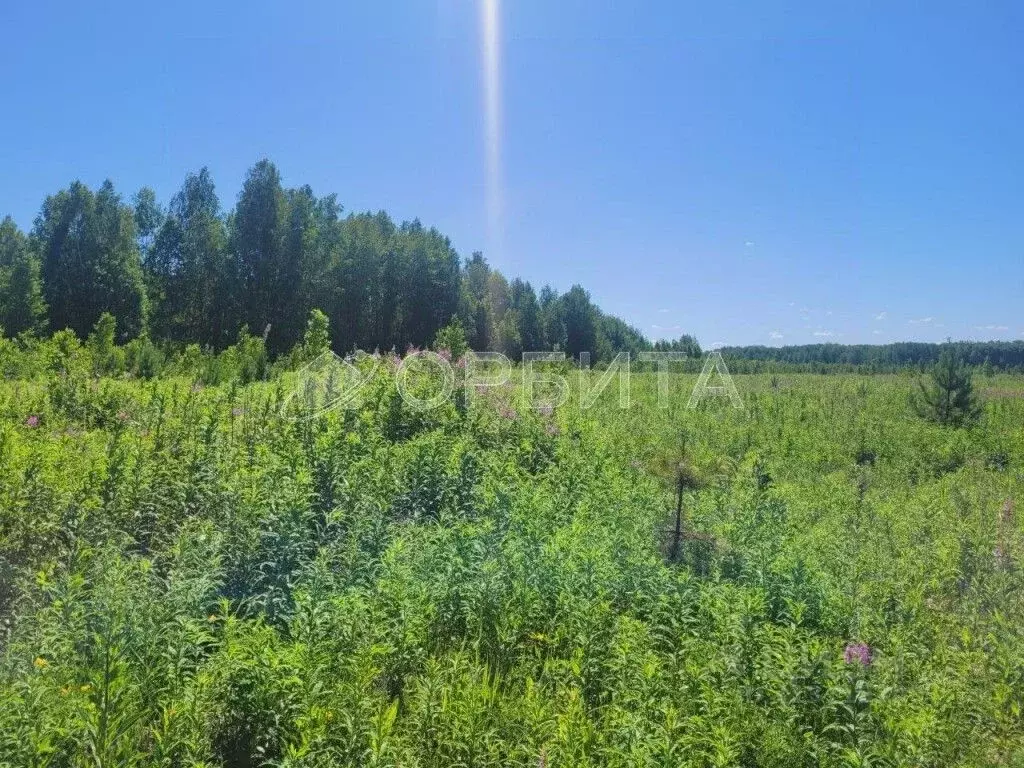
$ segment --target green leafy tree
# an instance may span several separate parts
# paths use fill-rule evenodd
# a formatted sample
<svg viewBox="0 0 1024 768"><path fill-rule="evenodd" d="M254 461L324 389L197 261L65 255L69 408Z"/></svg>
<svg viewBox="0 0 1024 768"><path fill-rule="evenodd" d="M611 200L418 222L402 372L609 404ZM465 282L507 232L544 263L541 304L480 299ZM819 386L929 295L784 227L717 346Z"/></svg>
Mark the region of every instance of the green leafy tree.
<svg viewBox="0 0 1024 768"><path fill-rule="evenodd" d="M521 361L524 348L519 328L518 315L514 310L509 310L498 324L495 332L498 351L505 355L514 362Z"/></svg>
<svg viewBox="0 0 1024 768"><path fill-rule="evenodd" d="M557 350L564 350L566 345L565 308L560 296L551 286L545 285L540 292L539 299L541 327L543 334L543 346L548 349Z"/></svg>
<svg viewBox="0 0 1024 768"><path fill-rule="evenodd" d="M943 425L958 427L972 423L980 417L981 411L974 390L971 371L964 363L960 356L950 345L942 352L938 361L932 369L929 382L918 381L918 390L912 394L912 404L919 416Z"/></svg>
<svg viewBox="0 0 1024 768"><path fill-rule="evenodd" d="M155 337L179 341L196 341L222 348L234 334L235 323L226 257L226 232L213 182L207 169L203 168L196 174L189 174L182 187L172 199L168 213L146 255L145 268L153 308L151 324Z"/></svg>
<svg viewBox="0 0 1024 768"><path fill-rule="evenodd" d="M437 332L433 344L435 350L448 350L454 362L464 357L469 348L464 328L458 318L454 318L450 323Z"/></svg>
<svg viewBox="0 0 1024 768"><path fill-rule="evenodd" d="M319 309L313 308L309 314L303 338L302 347L304 360L313 360L331 349L329 330L329 317Z"/></svg>
<svg viewBox="0 0 1024 768"><path fill-rule="evenodd" d="M116 320L110 313L104 312L100 317L89 336L86 344L92 358L93 372L98 375L114 373L123 362L120 352L115 343L116 329Z"/></svg>
<svg viewBox="0 0 1024 768"><path fill-rule="evenodd" d="M104 311L115 315L124 338L137 336L145 327L147 303L132 208L123 205L109 180L95 194L77 180L67 189L47 198L34 230L42 255L42 272L45 297L50 309L50 324L54 329L69 328L84 338Z"/></svg>
<svg viewBox="0 0 1024 768"><path fill-rule="evenodd" d="M577 357L580 353L585 351L595 355L597 349L597 311L592 303L589 294L578 284L573 286L570 290L562 299L564 306L564 316L566 339L565 352L572 357Z"/></svg>
<svg viewBox="0 0 1024 768"><path fill-rule="evenodd" d="M294 274L294 265L290 262L286 239L289 228L289 211L288 198L282 187L279 172L274 164L264 158L249 171L232 218L231 249L235 282L233 286L242 322L258 334L268 336L270 350L282 351L289 340L275 330L274 323L284 317L285 313L294 309L294 300L299 287ZM290 339L293 345L297 339Z"/></svg>
<svg viewBox="0 0 1024 768"><path fill-rule="evenodd" d="M254 336L249 333L248 327L243 325L239 332L237 342L231 349L235 363L237 376L244 383L265 379L269 367L269 363L264 339L260 336Z"/></svg>
<svg viewBox="0 0 1024 768"><path fill-rule="evenodd" d="M492 322L488 293L488 286L490 274L490 268L482 253L477 250L465 263L462 276L462 312L467 333L467 340L471 348L480 351L486 350L490 347Z"/></svg>
<svg viewBox="0 0 1024 768"><path fill-rule="evenodd" d="M540 351L543 347L543 334L541 324L540 309L535 291L530 283L517 278L510 283L510 290L511 308L516 314L517 330L522 349L528 351Z"/></svg>
<svg viewBox="0 0 1024 768"><path fill-rule="evenodd" d="M158 204L154 190L149 187L142 187L132 198L132 206L138 244L144 260L146 254L153 243L156 234L164 220L165 216L164 212Z"/></svg>
<svg viewBox="0 0 1024 768"><path fill-rule="evenodd" d="M402 341L419 346L427 345L439 329L445 325L458 310L460 288L459 258L449 240L435 229L425 229L417 220L400 226L397 239L398 251L404 276L399 287L399 310Z"/></svg>
<svg viewBox="0 0 1024 768"><path fill-rule="evenodd" d="M40 332L45 328L46 316L46 307L42 292L39 261L28 239L18 228L9 215L0 224L0 326L10 337L25 332Z"/></svg>
<svg viewBox="0 0 1024 768"><path fill-rule="evenodd" d="M291 346L302 337L304 331L302 323L312 308L307 301L309 285L315 281L316 269L313 262L317 251L318 232L317 201L310 187L306 186L285 191L288 219L283 238L283 248L274 283L277 287L275 292L279 301L272 319L272 335L270 339L276 350Z"/></svg>
<svg viewBox="0 0 1024 768"><path fill-rule="evenodd" d="M472 324L473 332L472 338L470 342L471 347L478 351L486 351L491 347L492 335L491 329L493 324L490 310L486 302L481 302L476 304L473 313L473 320Z"/></svg>
<svg viewBox="0 0 1024 768"><path fill-rule="evenodd" d="M335 335L335 348L340 350L386 348L394 344L398 287L397 258L392 248L395 229L394 223L386 213L352 215L341 221L336 221L339 208L321 215L319 246L324 252L323 258L326 275L320 283L317 302L330 316Z"/></svg>
<svg viewBox="0 0 1024 768"><path fill-rule="evenodd" d="M264 340L269 357L301 349L306 319L315 306L328 317L335 349L385 349L427 345L455 316L460 320L471 349L502 349L517 356L521 350L550 348L608 356L622 349L649 348L649 342L623 322L601 313L579 285L563 297L548 286L538 295L527 281L507 279L478 252L463 263L447 237L415 220L398 225L384 212L342 216L336 196L317 197L308 186L285 190L276 166L264 159L250 169L234 210L223 213L207 169L189 175L164 212L150 187L142 187L125 206L108 182L95 194L79 181L46 200L35 225L27 259L9 256L4 278L8 332L31 326L45 298L51 328L70 328L83 338L105 311L115 317L119 344L146 331L154 346L198 344L222 351L232 344L243 324ZM37 257L38 280L33 278L33 254ZM22 253L20 240L7 253Z"/></svg>
<svg viewBox="0 0 1024 768"><path fill-rule="evenodd" d="M682 352L691 357L701 357L703 353L699 344L695 338L688 334L684 334L678 339L669 341L661 340L657 341L653 346L655 351L663 351Z"/></svg>
<svg viewBox="0 0 1024 768"><path fill-rule="evenodd" d="M640 331L615 316L599 314L597 346L598 350L598 359L608 360L614 357L619 351L625 351L633 355L649 347L649 342Z"/></svg>

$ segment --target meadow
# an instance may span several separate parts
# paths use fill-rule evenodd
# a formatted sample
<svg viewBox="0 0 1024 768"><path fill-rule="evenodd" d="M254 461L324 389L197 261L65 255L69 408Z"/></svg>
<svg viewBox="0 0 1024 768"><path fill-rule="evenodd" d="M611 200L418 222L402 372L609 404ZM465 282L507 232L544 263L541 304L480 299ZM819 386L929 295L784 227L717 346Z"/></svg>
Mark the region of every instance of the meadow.
<svg viewBox="0 0 1024 768"><path fill-rule="evenodd" d="M152 378L115 372L97 352L58 335L21 361L10 351L0 389L0 764L7 766L532 766L1024 766L1024 537L1016 509L1024 498L1024 376L996 375L980 382L985 414L973 428L949 429L918 419L908 405L911 375L736 375L743 410L714 397L687 409L695 374L672 374L666 407L659 407L655 373L633 374L630 407L621 409L614 384L588 409L574 397L555 410L533 408L513 385L417 411L399 397L391 368L373 379L358 406L298 420L287 405L294 371L252 365L241 346L220 362L186 357Z"/></svg>

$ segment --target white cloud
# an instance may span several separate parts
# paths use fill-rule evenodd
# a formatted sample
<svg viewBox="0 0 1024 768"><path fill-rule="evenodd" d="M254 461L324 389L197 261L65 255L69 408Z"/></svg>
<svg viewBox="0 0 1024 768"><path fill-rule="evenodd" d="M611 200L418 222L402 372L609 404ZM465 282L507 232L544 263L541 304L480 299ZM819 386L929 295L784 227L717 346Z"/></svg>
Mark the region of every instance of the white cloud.
<svg viewBox="0 0 1024 768"><path fill-rule="evenodd" d="M664 308L656 310L661 314L666 314L670 312L672 310L665 308Z"/></svg>
<svg viewBox="0 0 1024 768"><path fill-rule="evenodd" d="M887 319L887 311L883 311L876 315L874 319L877 321L882 321Z"/></svg>
<svg viewBox="0 0 1024 768"><path fill-rule="evenodd" d="M795 302L791 301L788 305L789 307L793 307L795 306Z"/></svg>
<svg viewBox="0 0 1024 768"><path fill-rule="evenodd" d="M745 247L750 248L754 246L756 244L752 241L748 240L744 242Z"/></svg>
<svg viewBox="0 0 1024 768"><path fill-rule="evenodd" d="M776 340L784 338L783 334L776 330L774 330L769 333L769 337Z"/></svg>
<svg viewBox="0 0 1024 768"><path fill-rule="evenodd" d="M725 346L725 342L719 341L710 342L709 349L717 349L723 346Z"/></svg>
<svg viewBox="0 0 1024 768"><path fill-rule="evenodd" d="M929 325L935 322L935 318L930 316L918 319L912 319L907 322L913 325Z"/></svg>
<svg viewBox="0 0 1024 768"><path fill-rule="evenodd" d="M975 330L990 331L1004 332L1009 330L1008 326L1002 325L991 324L983 326L975 326Z"/></svg>
<svg viewBox="0 0 1024 768"><path fill-rule="evenodd" d="M835 335L832 331L826 330L822 330L818 331L815 331L813 335L817 337L831 337Z"/></svg>
<svg viewBox="0 0 1024 768"><path fill-rule="evenodd" d="M682 331L682 326L678 325L667 326L663 326L656 324L652 324L651 328L656 331Z"/></svg>
<svg viewBox="0 0 1024 768"><path fill-rule="evenodd" d="M882 333L882 331L876 329L872 331L873 335L881 335Z"/></svg>

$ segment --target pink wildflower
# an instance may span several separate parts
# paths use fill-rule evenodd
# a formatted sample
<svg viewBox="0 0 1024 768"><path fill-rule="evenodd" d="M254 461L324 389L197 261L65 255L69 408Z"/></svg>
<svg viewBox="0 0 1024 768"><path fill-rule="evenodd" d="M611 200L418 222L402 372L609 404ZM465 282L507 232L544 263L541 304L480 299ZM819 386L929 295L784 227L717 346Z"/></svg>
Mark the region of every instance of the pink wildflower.
<svg viewBox="0 0 1024 768"><path fill-rule="evenodd" d="M40 421L38 415L31 415L25 420L25 425L29 428L34 428L38 427Z"/></svg>
<svg viewBox="0 0 1024 768"><path fill-rule="evenodd" d="M856 663L866 667L872 663L872 649L865 643L859 642L847 644L844 653L844 663L849 664Z"/></svg>

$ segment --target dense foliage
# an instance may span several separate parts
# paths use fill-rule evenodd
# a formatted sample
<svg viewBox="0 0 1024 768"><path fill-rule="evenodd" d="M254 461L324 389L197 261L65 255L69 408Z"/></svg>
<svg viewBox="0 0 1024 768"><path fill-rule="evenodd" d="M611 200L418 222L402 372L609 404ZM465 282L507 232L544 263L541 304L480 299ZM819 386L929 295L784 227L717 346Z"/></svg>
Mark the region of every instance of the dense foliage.
<svg viewBox="0 0 1024 768"><path fill-rule="evenodd" d="M71 333L0 352L21 377L0 383L0 764L19 766L865 766L1011 766L1024 762L1024 570L1024 537L1015 509L1024 491L1024 383L1001 374L986 384L980 427L953 430L916 418L907 402L912 382L902 377L737 376L745 410L714 400L686 410L693 375L675 374L662 409L655 373L633 376L631 408L622 409L612 387L584 411L577 396L559 408L532 408L513 387L464 392L433 411L411 409L397 394L393 358L363 360L378 371L356 407L297 421L287 398L296 374L271 368L270 380L244 384L266 360L260 338L244 337L219 356L185 355L153 380L103 374L119 357L139 361L144 346L118 347L111 321L102 321L82 346ZM324 345L324 322L314 314L301 332L311 355ZM681 499L681 537L673 547L676 500Z"/></svg>
<svg viewBox="0 0 1024 768"><path fill-rule="evenodd" d="M720 352L730 360L781 363L793 368L830 370L863 368L878 371L892 371L902 368L924 368L937 362L947 344L915 342L900 342L886 345L846 345L833 343L775 347L761 346L723 347ZM1007 371L1024 371L1024 341L960 342L951 343L957 355L969 365L977 367L987 365Z"/></svg>
<svg viewBox="0 0 1024 768"><path fill-rule="evenodd" d="M981 414L981 407L976 398L973 381L973 374L952 349L945 349L933 369L928 382L920 381L918 390L912 393L911 401L919 415L943 425L959 427L977 420Z"/></svg>
<svg viewBox="0 0 1024 768"><path fill-rule="evenodd" d="M0 328L10 338L27 331L70 329L84 339L104 312L115 316L119 341L145 336L164 350L193 343L219 351L234 343L242 327L264 339L271 358L292 349L302 336L304 320L315 307L325 312L337 352L427 345L441 328L458 318L474 349L501 351L517 359L522 351L557 349L607 358L619 351L648 349L649 343L639 331L596 307L583 287L575 285L564 296L547 286L538 294L527 281L508 280L478 253L463 261L446 236L415 221L397 225L385 212L344 215L335 195L317 197L309 187L285 188L275 165L263 159L250 170L233 211L223 212L208 170L189 175L164 211L150 188L141 189L128 206L107 180L96 193L79 181L47 198L28 238L7 217L0 226Z"/></svg>

